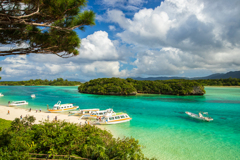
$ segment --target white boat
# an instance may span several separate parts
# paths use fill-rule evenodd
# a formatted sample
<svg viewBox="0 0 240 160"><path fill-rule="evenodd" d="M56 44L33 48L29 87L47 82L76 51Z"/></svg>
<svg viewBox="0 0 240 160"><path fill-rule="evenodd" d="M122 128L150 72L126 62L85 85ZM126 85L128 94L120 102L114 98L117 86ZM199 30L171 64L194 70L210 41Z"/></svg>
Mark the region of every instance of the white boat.
<svg viewBox="0 0 240 160"><path fill-rule="evenodd" d="M93 112L99 111L99 109L81 109L83 110L71 111L69 113L70 115L68 116L73 115L79 115L77 116L89 115Z"/></svg>
<svg viewBox="0 0 240 160"><path fill-rule="evenodd" d="M35 94L32 94L31 96L32 98L36 98Z"/></svg>
<svg viewBox="0 0 240 160"><path fill-rule="evenodd" d="M28 105L28 102L24 101L13 101L7 105L11 106L15 106Z"/></svg>
<svg viewBox="0 0 240 160"><path fill-rule="evenodd" d="M0 94L0 97L4 96L1 92Z"/></svg>
<svg viewBox="0 0 240 160"><path fill-rule="evenodd" d="M84 115L80 118L87 119L97 119L98 117L102 117L106 114L116 115L116 113L112 110L114 109L106 109L106 110L91 112L93 113L86 115Z"/></svg>
<svg viewBox="0 0 240 160"><path fill-rule="evenodd" d="M48 108L47 110L52 113L59 112L67 111L79 108L79 106L73 106L73 104L72 103L62 104L61 105L61 101L58 101L57 104L54 105L52 109L50 109Z"/></svg>
<svg viewBox="0 0 240 160"><path fill-rule="evenodd" d="M202 114L207 114L207 112L203 112L201 113L200 111L198 115L193 113L189 112L186 111L185 113L189 116L196 119L209 122L213 120L213 118L209 117L205 117L201 114L204 113Z"/></svg>
<svg viewBox="0 0 240 160"><path fill-rule="evenodd" d="M122 113L113 115L107 113L107 114L104 115L101 120L99 120L93 123L93 124L97 125L101 125L114 124L127 122L133 119L129 117L126 113Z"/></svg>

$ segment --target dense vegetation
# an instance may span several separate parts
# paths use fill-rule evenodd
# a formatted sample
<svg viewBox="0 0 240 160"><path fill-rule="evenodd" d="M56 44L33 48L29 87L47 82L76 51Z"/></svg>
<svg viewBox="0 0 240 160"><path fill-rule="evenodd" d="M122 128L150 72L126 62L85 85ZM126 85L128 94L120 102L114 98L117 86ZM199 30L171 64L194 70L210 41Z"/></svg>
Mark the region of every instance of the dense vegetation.
<svg viewBox="0 0 240 160"><path fill-rule="evenodd" d="M1 123L0 128L0 132L1 132L5 129L10 127L11 125L11 121L9 120L5 120L0 118L0 125Z"/></svg>
<svg viewBox="0 0 240 160"><path fill-rule="evenodd" d="M64 80L61 78L57 78L57 80L50 80L50 81L46 79L44 80L39 79L33 80L32 79L28 81L8 81L0 82L0 85L21 85L30 86L43 85L60 86L71 86L80 85L81 83L82 82L72 81Z"/></svg>
<svg viewBox="0 0 240 160"><path fill-rule="evenodd" d="M133 95L137 93L143 93L162 94L183 95L193 95L191 94L199 95L203 95L205 92L204 87L197 82L196 81L188 80L174 80L160 81L162 80L154 81L142 81L134 80L130 78L125 79L115 78L98 78L100 79L90 80L90 81L83 84L78 88L79 92L83 93L100 94L106 94L127 95Z"/></svg>
<svg viewBox="0 0 240 160"><path fill-rule="evenodd" d="M116 94L123 95L136 94L136 90L133 85L133 84L128 82L127 80L118 78L97 78L99 79L90 80L90 81L83 84L78 88L79 92L83 93L98 94Z"/></svg>
<svg viewBox="0 0 240 160"><path fill-rule="evenodd" d="M204 86L240 86L240 79L238 78L229 78L227 79L213 79L201 80L203 79L199 80L196 80L196 81Z"/></svg>
<svg viewBox="0 0 240 160"><path fill-rule="evenodd" d="M17 118L12 122L10 127L0 133L0 156L4 159L26 159L30 158L29 153L49 154L51 159L56 157L53 155L72 155L92 159L146 159L142 153L141 147L138 143L138 141L133 138L127 138L119 139L113 138L112 134L105 130L102 130L94 126L87 125L81 126L74 124L66 122L59 121L55 122L42 122L42 124L32 124L35 120L35 118L31 116L25 117L21 120ZM38 158L43 158L43 156L38 156Z"/></svg>
<svg viewBox="0 0 240 160"><path fill-rule="evenodd" d="M86 8L88 0L6 0L2 0L0 3L0 42L1 46L6 45L6 50L0 49L0 56L31 54L37 53L48 54L55 54L63 58L74 56L79 54L78 48L81 41L76 31L85 31L86 27L95 25L95 13L88 8Z"/></svg>

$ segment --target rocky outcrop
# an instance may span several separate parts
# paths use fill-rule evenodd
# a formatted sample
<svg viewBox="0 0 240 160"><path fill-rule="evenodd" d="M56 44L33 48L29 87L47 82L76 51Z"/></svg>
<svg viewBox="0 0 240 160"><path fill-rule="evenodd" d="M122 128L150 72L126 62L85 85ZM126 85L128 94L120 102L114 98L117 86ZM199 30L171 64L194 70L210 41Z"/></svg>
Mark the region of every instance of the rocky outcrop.
<svg viewBox="0 0 240 160"><path fill-rule="evenodd" d="M190 95L204 95L205 93L204 87L202 86L194 86L192 92L191 91Z"/></svg>

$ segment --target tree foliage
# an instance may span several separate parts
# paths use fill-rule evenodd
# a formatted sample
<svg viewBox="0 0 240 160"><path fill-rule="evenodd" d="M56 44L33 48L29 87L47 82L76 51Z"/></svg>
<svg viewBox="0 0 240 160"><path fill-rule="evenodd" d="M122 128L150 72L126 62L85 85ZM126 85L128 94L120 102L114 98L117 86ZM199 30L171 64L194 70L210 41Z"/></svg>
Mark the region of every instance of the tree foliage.
<svg viewBox="0 0 240 160"><path fill-rule="evenodd" d="M240 79L238 78L231 78L231 77L227 79L207 79L195 80L199 83L205 86L240 86Z"/></svg>
<svg viewBox="0 0 240 160"><path fill-rule="evenodd" d="M17 55L33 53L55 54L59 56L64 58L77 55L79 54L76 48L80 46L80 40L77 34L73 29L77 29L84 31L86 26L91 26L95 25L95 13L90 10L84 10L87 5L87 0L10 0L6 1L0 1L0 43L8 47L12 47L10 50L0 51L0 56L13 55Z"/></svg>
<svg viewBox="0 0 240 160"><path fill-rule="evenodd" d="M32 79L28 81L8 81L0 82L0 85L21 85L30 86L43 85L60 86L70 86L81 85L81 82L76 81L72 81L64 80L61 78L57 78L57 80L50 80L50 81L46 79L44 80L39 79L33 80Z"/></svg>
<svg viewBox="0 0 240 160"><path fill-rule="evenodd" d="M129 95L139 93L163 94L178 95L202 95L206 92L205 91L203 86L197 82L192 80L169 80L163 81L159 80L155 81L142 81L134 80L130 78L125 79L115 78L100 78L98 79L90 80L90 81L83 84L78 88L79 92L83 93L100 94L104 94ZM198 92L194 92L197 88Z"/></svg>
<svg viewBox="0 0 240 160"><path fill-rule="evenodd" d="M100 129L94 126L89 125L79 126L78 125L62 121L52 122L45 121L40 124L36 124L32 125L32 119L35 117L24 117L21 121L18 117L14 120L9 128L3 131L0 135L0 156L4 159L29 159L29 153L50 154L54 159L54 155L58 154L63 155L76 155L84 158L95 159L130 159L134 160L142 159L146 159L143 154L141 150L141 146L139 145L138 141L133 138L122 138L124 139L117 138L113 138L112 134L105 130ZM40 155L38 158L42 158Z"/></svg>
<svg viewBox="0 0 240 160"><path fill-rule="evenodd" d="M103 94L108 95L106 94L115 95L134 95L136 94L136 90L132 84L133 83L129 83L127 80L118 78L97 78L99 79L90 80L90 81L85 83L78 87L79 92L84 93L99 94Z"/></svg>
<svg viewBox="0 0 240 160"><path fill-rule="evenodd" d="M9 120L5 120L0 118L0 125L1 123L0 128L0 133L5 129L9 128L11 125L11 121Z"/></svg>

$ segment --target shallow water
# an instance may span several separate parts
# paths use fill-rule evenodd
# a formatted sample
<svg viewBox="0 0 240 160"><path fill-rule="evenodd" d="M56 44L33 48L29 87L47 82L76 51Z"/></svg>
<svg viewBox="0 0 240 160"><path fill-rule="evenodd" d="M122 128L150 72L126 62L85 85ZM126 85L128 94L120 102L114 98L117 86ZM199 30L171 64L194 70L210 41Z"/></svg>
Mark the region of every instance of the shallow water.
<svg viewBox="0 0 240 160"><path fill-rule="evenodd" d="M218 160L235 159L240 159L240 88L209 87L205 87L207 93L203 96L179 96L157 95L118 96L110 96L83 94L77 93L77 87L27 86L0 86L0 90L5 96L0 98L0 104L5 105L10 101L25 100L29 102L29 106L23 106L23 108L41 109L46 111L47 105L52 106L60 100L64 103L74 103L82 109L93 108L105 109L112 108L117 112L126 112L134 119L130 122L115 125L103 126L110 131L117 137L131 136L138 139L143 148L144 154L148 157L154 157L158 159L177 159L181 160L190 159L214 159ZM208 112L210 117L215 120L211 122L204 122L193 119L189 117L184 113L186 111L197 113L200 111ZM35 94L37 98L33 99L29 95Z"/></svg>

